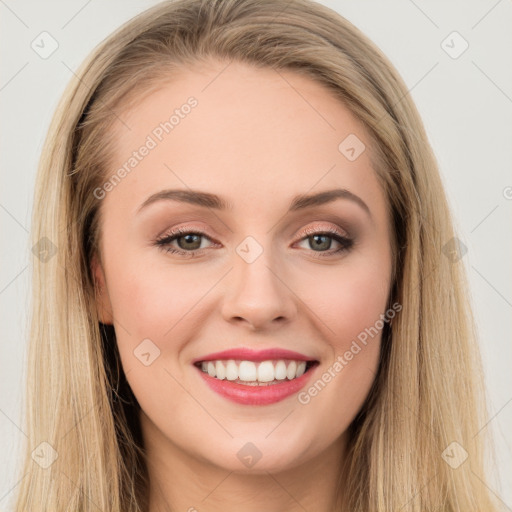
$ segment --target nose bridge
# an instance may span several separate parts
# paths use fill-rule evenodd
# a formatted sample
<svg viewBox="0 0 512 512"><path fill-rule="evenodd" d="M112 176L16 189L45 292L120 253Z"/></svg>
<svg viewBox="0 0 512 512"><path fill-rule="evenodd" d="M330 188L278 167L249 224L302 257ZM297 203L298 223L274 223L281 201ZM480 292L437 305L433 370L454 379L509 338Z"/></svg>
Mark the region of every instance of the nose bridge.
<svg viewBox="0 0 512 512"><path fill-rule="evenodd" d="M229 290L226 294L223 305L223 316L228 321L243 319L254 327L262 327L278 320L282 321L291 319L295 312L293 295L289 288L283 283L283 278L280 274L279 267L276 263L269 245L265 247L252 237L248 237L237 246L233 255L233 270L231 274Z"/></svg>

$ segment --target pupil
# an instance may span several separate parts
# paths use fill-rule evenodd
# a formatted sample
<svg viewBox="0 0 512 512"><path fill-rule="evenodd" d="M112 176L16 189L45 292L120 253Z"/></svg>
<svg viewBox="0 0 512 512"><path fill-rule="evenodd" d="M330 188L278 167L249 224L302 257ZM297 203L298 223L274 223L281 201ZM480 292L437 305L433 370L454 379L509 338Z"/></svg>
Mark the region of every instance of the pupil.
<svg viewBox="0 0 512 512"><path fill-rule="evenodd" d="M330 247L330 243L331 241L329 236L325 235L312 235L314 236L310 237L310 243L312 239L313 241L313 246L317 243L319 239L324 239L324 244L320 241L318 246L317 244L317 248L322 249L329 249Z"/></svg>
<svg viewBox="0 0 512 512"><path fill-rule="evenodd" d="M178 238L178 244L181 248L186 249L198 249L200 246L200 239L201 235L193 234L188 234ZM180 240L185 240L185 245L181 243L180 244ZM195 246L190 247L192 246L186 244L190 244L194 245L195 242Z"/></svg>

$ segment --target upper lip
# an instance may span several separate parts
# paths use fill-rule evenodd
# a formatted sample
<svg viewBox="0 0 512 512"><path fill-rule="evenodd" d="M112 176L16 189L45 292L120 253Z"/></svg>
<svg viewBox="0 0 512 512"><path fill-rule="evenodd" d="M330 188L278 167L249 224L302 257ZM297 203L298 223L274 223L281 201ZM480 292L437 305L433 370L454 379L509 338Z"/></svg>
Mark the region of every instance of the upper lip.
<svg viewBox="0 0 512 512"><path fill-rule="evenodd" d="M193 364L204 361L232 359L244 360L258 362L269 360L285 359L307 361L315 361L315 358L293 351L285 349L275 348L260 350L256 350L248 348L235 348L213 353L194 359Z"/></svg>

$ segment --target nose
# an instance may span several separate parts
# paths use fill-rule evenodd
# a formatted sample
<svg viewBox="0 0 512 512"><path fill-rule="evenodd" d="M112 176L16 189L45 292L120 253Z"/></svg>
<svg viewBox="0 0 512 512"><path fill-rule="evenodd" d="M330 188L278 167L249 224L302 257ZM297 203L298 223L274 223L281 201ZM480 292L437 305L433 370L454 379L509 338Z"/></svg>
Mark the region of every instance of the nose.
<svg viewBox="0 0 512 512"><path fill-rule="evenodd" d="M230 280L227 284L227 289L222 306L222 316L226 322L243 324L252 330L265 330L290 322L297 314L296 298L283 273L270 267L264 252L255 262L248 263L241 259L236 261Z"/></svg>

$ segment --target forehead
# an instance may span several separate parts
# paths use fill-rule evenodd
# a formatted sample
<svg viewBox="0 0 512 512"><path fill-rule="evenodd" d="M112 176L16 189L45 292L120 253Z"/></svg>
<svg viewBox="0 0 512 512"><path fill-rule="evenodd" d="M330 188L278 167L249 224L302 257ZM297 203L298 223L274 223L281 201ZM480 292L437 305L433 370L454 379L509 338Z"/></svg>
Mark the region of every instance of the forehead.
<svg viewBox="0 0 512 512"><path fill-rule="evenodd" d="M234 190L255 196L282 191L294 195L310 190L336 186L359 189L369 186L371 194L378 193L378 185L371 163L371 143L365 127L329 89L308 77L289 70L274 70L237 62L228 63L212 61L203 66L196 65L173 74L160 88L146 95L120 115L127 128L118 123L114 131L114 153L110 175L123 166L127 171L116 191L133 189L139 197L165 185L171 187L207 189L224 196Z"/></svg>

